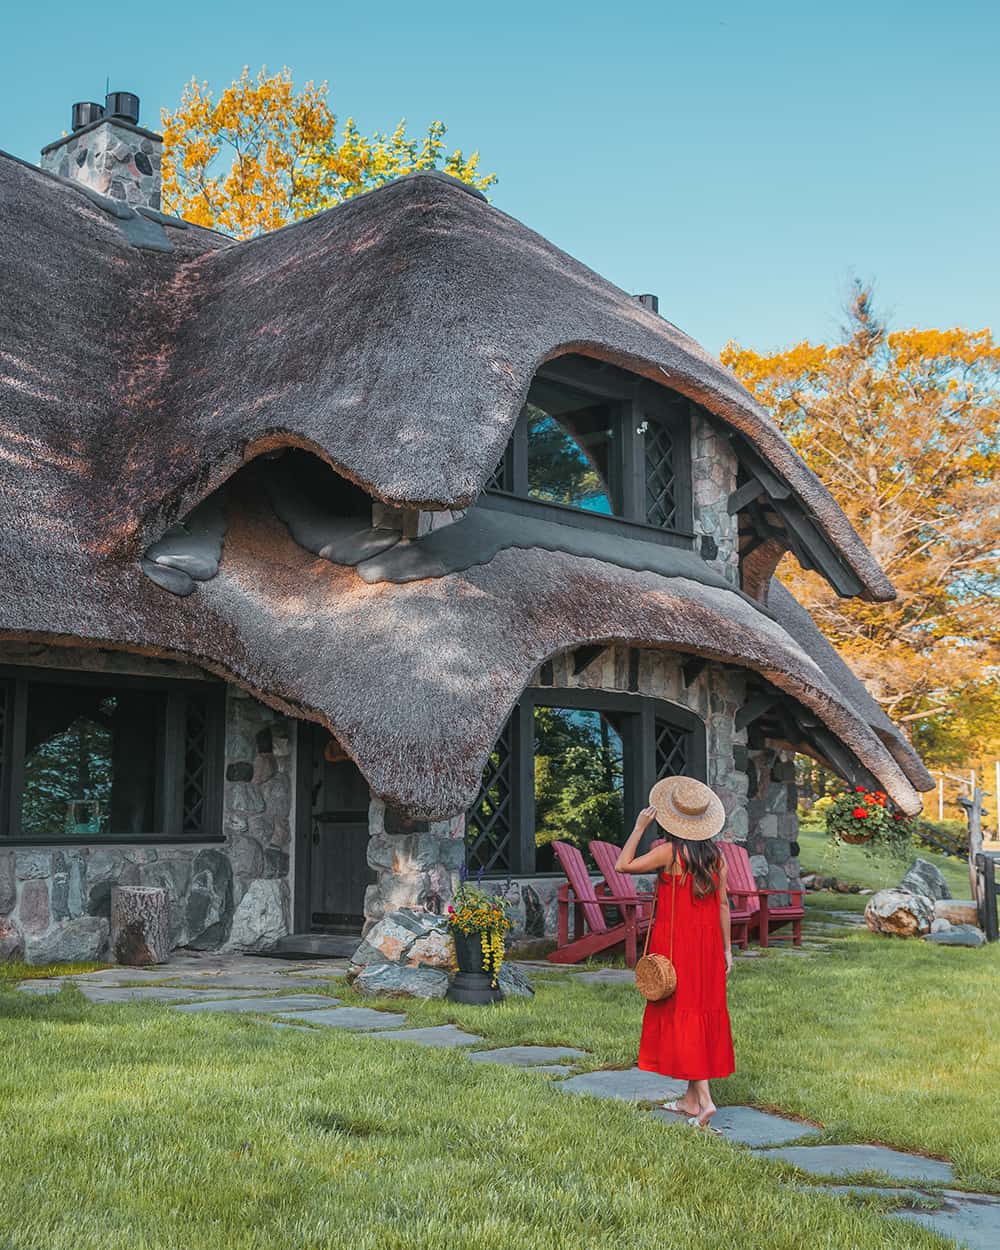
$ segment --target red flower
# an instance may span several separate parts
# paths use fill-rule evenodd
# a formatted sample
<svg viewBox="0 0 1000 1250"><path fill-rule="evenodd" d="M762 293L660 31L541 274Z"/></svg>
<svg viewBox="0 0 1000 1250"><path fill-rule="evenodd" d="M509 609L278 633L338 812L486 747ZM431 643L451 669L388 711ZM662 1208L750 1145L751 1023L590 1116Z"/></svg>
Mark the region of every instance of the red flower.
<svg viewBox="0 0 1000 1250"><path fill-rule="evenodd" d="M869 816L869 812L867 808L863 807L857 807L853 810L852 814L855 819L864 819Z"/></svg>
<svg viewBox="0 0 1000 1250"><path fill-rule="evenodd" d="M865 788L861 786L857 786L855 789L855 792L861 794L865 794Z"/></svg>
<svg viewBox="0 0 1000 1250"><path fill-rule="evenodd" d="M904 819L903 814L896 812L892 818L896 821L900 821Z"/></svg>

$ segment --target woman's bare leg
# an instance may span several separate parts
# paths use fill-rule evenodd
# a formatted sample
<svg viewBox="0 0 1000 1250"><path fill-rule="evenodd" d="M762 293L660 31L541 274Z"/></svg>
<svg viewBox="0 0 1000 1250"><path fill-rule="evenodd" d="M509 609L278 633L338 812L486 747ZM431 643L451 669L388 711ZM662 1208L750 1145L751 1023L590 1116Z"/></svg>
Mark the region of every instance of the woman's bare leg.
<svg viewBox="0 0 1000 1250"><path fill-rule="evenodd" d="M708 1080L689 1082L689 1094L697 1103L698 1111L691 1113L697 1115L699 1125L703 1127L709 1124L717 1109L711 1096L710 1088Z"/></svg>

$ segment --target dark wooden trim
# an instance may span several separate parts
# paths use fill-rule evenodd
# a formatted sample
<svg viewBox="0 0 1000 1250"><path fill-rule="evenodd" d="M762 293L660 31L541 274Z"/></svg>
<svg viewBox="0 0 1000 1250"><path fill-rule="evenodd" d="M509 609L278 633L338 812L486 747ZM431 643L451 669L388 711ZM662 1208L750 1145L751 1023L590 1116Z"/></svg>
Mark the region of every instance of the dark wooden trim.
<svg viewBox="0 0 1000 1250"><path fill-rule="evenodd" d="M701 656L695 656L683 662L681 666L682 679L686 689L690 687L697 679L706 667L708 662L706 658Z"/></svg>
<svg viewBox="0 0 1000 1250"><path fill-rule="evenodd" d="M603 362L593 361L593 368L589 365L593 358L568 354L545 362L537 371L536 376L544 380L554 381L578 391L585 396L591 395L608 400L626 401L631 398L640 379L634 375Z"/></svg>
<svg viewBox="0 0 1000 1250"><path fill-rule="evenodd" d="M730 494L727 501L727 510L730 515L736 515L752 502L758 499L765 491L763 485L755 477L751 477L749 480Z"/></svg>
<svg viewBox="0 0 1000 1250"><path fill-rule="evenodd" d="M295 777L295 808L293 866L293 908L292 923L293 931L301 933L310 931L311 836L312 832L312 793L314 766L313 754L315 730L312 723L300 720L296 722Z"/></svg>
<svg viewBox="0 0 1000 1250"><path fill-rule="evenodd" d="M476 505L527 516L531 516L565 525L588 530L602 529L628 539L694 550L696 537L693 532L663 529L637 521L558 504L487 489L479 497Z"/></svg>
<svg viewBox="0 0 1000 1250"><path fill-rule="evenodd" d="M769 711L774 705L776 701L774 697L767 693L755 695L736 711L734 725L737 730L745 729Z"/></svg>
<svg viewBox="0 0 1000 1250"><path fill-rule="evenodd" d="M512 813L511 828L512 871L524 871L529 864L533 870L536 854L534 796L534 739L533 702L522 697L515 709L511 726Z"/></svg>

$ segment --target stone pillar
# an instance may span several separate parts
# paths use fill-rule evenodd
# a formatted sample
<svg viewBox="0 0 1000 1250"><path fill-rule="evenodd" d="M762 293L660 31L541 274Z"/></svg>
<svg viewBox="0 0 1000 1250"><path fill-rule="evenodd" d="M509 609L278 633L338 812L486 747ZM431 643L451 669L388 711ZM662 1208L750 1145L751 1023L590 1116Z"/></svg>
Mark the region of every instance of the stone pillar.
<svg viewBox="0 0 1000 1250"><path fill-rule="evenodd" d="M799 860L797 801L798 797L793 752L766 745L750 749L747 753L749 785L749 829L747 844L751 864L758 886L781 891L786 888L801 889ZM774 901L778 904L788 901L786 897L779 896Z"/></svg>
<svg viewBox="0 0 1000 1250"><path fill-rule="evenodd" d="M736 488L738 464L730 443L698 405L692 405L692 494L694 527L696 534L700 535L701 551L708 565L724 575L731 584L739 586L738 516L728 514L728 498Z"/></svg>
<svg viewBox="0 0 1000 1250"><path fill-rule="evenodd" d="M437 914L442 913L456 890L464 857L465 813L443 821L416 821L407 819L381 801L373 798L369 810L370 836L367 855L368 864L377 874L377 881L367 887L364 900L365 920L364 932L388 913L402 908L421 909Z"/></svg>

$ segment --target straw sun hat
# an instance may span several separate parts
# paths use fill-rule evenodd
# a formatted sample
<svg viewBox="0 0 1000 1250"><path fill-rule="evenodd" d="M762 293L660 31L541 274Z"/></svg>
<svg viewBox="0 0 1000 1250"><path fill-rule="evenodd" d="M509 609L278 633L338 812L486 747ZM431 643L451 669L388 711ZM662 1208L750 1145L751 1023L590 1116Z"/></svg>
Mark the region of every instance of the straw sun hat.
<svg viewBox="0 0 1000 1250"><path fill-rule="evenodd" d="M725 810L722 802L708 786L692 778L674 776L661 779L653 786L649 796L650 805L655 808L657 822L663 830L678 837L693 841L709 840L721 831L725 822Z"/></svg>

